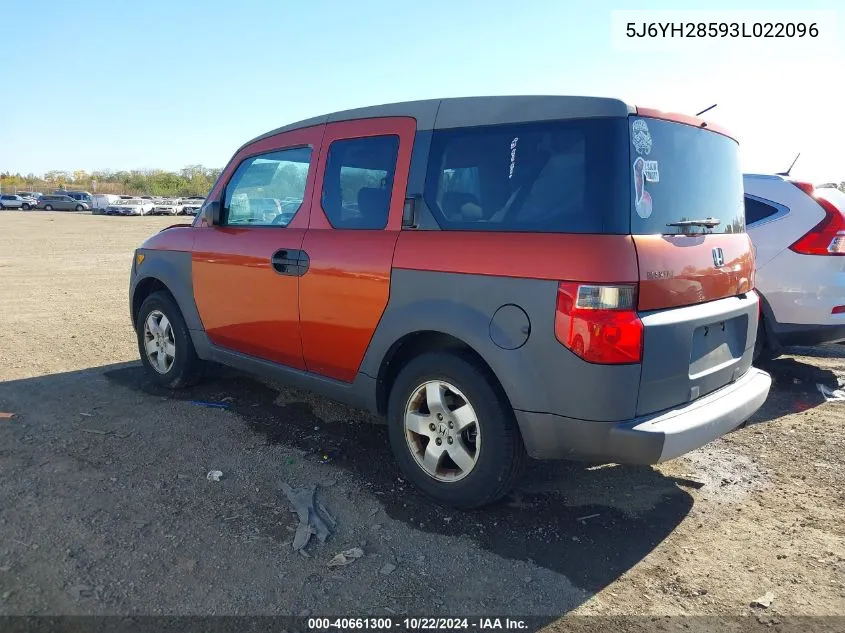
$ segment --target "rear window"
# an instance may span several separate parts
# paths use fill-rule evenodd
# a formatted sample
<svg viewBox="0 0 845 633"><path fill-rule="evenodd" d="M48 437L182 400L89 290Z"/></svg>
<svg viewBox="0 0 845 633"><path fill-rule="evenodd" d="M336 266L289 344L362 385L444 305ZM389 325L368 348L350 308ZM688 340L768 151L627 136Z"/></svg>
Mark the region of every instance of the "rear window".
<svg viewBox="0 0 845 633"><path fill-rule="evenodd" d="M745 220L743 187L737 143L724 135L689 125L651 118L630 117L630 147L631 233L636 234L720 233L741 233L745 231ZM668 224L708 219L719 220L717 225L710 227L697 226L677 227Z"/></svg>
<svg viewBox="0 0 845 633"><path fill-rule="evenodd" d="M627 210L630 206L628 179L627 122L623 117L476 127L437 131L433 135L425 187L425 200L441 228L455 230L532 232L601 233L628 233L630 224Z"/></svg>

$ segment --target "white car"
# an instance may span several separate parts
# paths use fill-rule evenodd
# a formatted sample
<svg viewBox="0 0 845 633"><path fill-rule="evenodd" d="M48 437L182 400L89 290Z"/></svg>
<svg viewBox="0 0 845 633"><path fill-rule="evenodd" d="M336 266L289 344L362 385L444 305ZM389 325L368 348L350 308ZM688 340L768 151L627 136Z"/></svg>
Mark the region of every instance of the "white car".
<svg viewBox="0 0 845 633"><path fill-rule="evenodd" d="M745 203L747 231L754 245L756 254L756 288L762 299L761 304L763 328L758 331L757 355L777 356L784 346L831 343L845 340L845 194L835 188L816 188L811 184L776 175L745 174L744 179Z"/></svg>
<svg viewBox="0 0 845 633"><path fill-rule="evenodd" d="M183 199L183 213L187 215L195 215L202 206L205 200L202 198L193 198L189 198Z"/></svg>
<svg viewBox="0 0 845 633"><path fill-rule="evenodd" d="M25 199L18 195L14 194L2 194L0 197L0 209L21 209L25 207L27 211L30 207L30 199Z"/></svg>
<svg viewBox="0 0 845 633"><path fill-rule="evenodd" d="M107 215L147 215L151 213L154 208L154 204L152 200L136 198L121 200L107 207L106 212Z"/></svg>
<svg viewBox="0 0 845 633"><path fill-rule="evenodd" d="M183 201L178 198L176 199L160 199L154 201L154 208L152 212L153 215L181 215L184 211Z"/></svg>

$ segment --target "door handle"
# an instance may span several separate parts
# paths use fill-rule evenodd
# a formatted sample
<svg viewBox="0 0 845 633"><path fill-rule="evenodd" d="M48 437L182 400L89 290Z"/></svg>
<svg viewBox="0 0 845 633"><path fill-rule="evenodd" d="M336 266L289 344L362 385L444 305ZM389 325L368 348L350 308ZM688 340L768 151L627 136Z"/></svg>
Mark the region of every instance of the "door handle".
<svg viewBox="0 0 845 633"><path fill-rule="evenodd" d="M305 274L310 266L310 259L305 251L289 249L281 249L273 253L270 260L272 268L279 274L289 276L301 276Z"/></svg>

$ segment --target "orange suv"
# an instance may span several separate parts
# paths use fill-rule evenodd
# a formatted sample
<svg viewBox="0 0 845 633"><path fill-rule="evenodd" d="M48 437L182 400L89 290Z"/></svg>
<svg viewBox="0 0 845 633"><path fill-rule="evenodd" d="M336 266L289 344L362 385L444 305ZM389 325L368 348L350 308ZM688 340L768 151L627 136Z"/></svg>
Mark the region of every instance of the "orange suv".
<svg viewBox="0 0 845 633"><path fill-rule="evenodd" d="M743 191L737 144L727 133L699 119L630 106L616 99L532 96L462 98L392 104L331 114L276 129L241 146L222 173L192 225L168 228L151 237L135 252L130 287L131 314L144 367L152 381L175 389L197 379L202 361L209 360L277 379L374 412L386 419L392 451L408 479L438 502L459 507L479 506L501 497L512 485L524 458L580 458L622 463L654 463L674 458L742 425L767 399L770 375L751 366L760 304L754 290L754 257L744 224Z"/></svg>

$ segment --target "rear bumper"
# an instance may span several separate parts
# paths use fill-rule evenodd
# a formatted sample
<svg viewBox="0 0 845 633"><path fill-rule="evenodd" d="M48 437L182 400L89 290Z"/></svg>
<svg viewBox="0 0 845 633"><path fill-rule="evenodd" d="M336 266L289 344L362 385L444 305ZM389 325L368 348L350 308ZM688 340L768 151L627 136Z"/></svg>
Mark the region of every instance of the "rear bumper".
<svg viewBox="0 0 845 633"><path fill-rule="evenodd" d="M620 422L598 422L572 419L552 414L521 411L515 411L527 452L535 459L587 459L613 463L652 464L672 459L697 448L737 428L759 409L768 396L772 380L768 373L752 368L737 381L698 399L688 405Z"/></svg>

